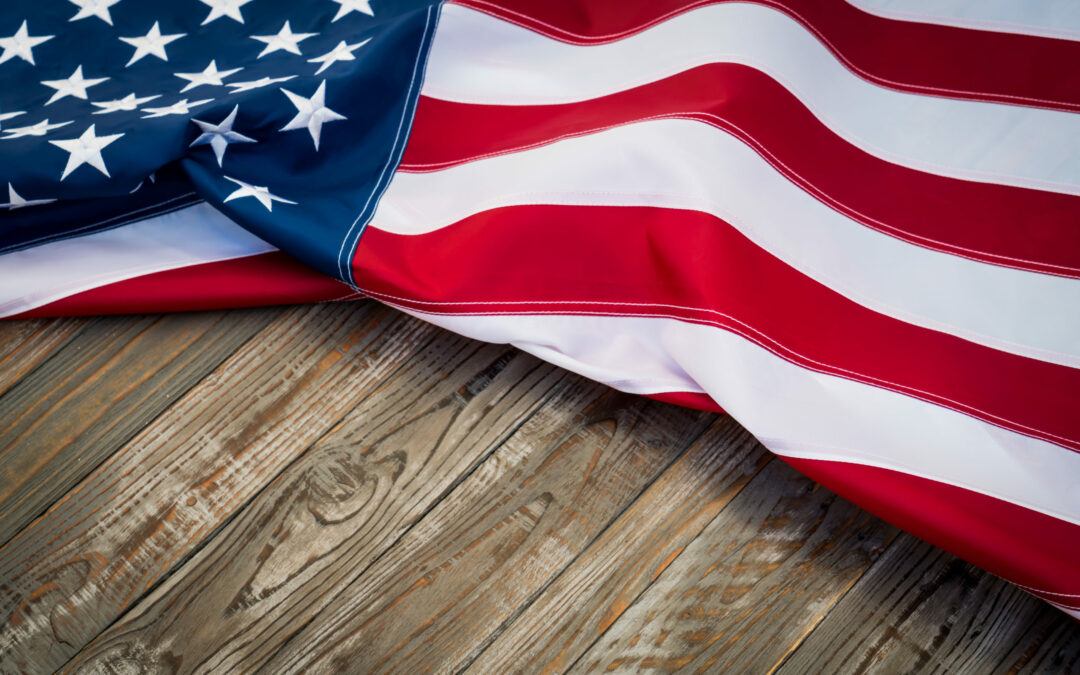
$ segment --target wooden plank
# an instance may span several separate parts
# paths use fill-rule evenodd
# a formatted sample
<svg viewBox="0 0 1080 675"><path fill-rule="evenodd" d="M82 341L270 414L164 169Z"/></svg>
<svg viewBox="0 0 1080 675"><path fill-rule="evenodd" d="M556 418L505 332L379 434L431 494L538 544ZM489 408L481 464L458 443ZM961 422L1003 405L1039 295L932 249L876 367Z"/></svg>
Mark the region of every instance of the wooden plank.
<svg viewBox="0 0 1080 675"><path fill-rule="evenodd" d="M688 672L772 672L850 587L895 536L896 530L803 477L781 461L769 463L567 672L628 672L684 669Z"/></svg>
<svg viewBox="0 0 1080 675"><path fill-rule="evenodd" d="M635 502L584 553L503 631L467 670L471 673L506 673L518 671L526 663L530 672L563 673L641 594L773 456L730 417L722 417Z"/></svg>
<svg viewBox="0 0 1080 675"><path fill-rule="evenodd" d="M88 319L76 318L50 319L0 320L0 393L4 392L12 385L50 356L56 350L61 347L87 323Z"/></svg>
<svg viewBox="0 0 1080 675"><path fill-rule="evenodd" d="M1014 675L1020 673L1044 673L1050 675L1065 673L1080 673L1080 623L1066 617L1062 612L1043 603L1041 613L1031 621L1024 635L994 669L984 671L996 675Z"/></svg>
<svg viewBox="0 0 1080 675"><path fill-rule="evenodd" d="M105 671L121 669L122 664L137 664L142 671L169 670L172 663L214 672L238 671L242 662L268 659L296 629L313 619L361 572L380 556L550 396L556 387L565 388L574 376L506 346L485 345L446 333L384 382L379 391L351 412L339 426L290 467L188 563L68 664L71 671Z"/></svg>
<svg viewBox="0 0 1080 675"><path fill-rule="evenodd" d="M432 327L371 303L304 306L283 312L275 321L105 462L49 510L0 550L0 671L39 672L55 670L135 602L346 413L437 332Z"/></svg>
<svg viewBox="0 0 1080 675"><path fill-rule="evenodd" d="M104 318L90 323L39 367L0 396L0 512L0 543L5 542L64 494L180 396L219 365L243 343L270 322L275 313L272 309L226 313L202 313Z"/></svg>
<svg viewBox="0 0 1080 675"><path fill-rule="evenodd" d="M1050 610L1044 603L1006 582L906 534L901 536L830 612L778 671L778 675L795 675L808 672L853 673L876 672L991 672L1003 658L1003 647L1017 645L1022 653L1036 646L1029 628ZM1055 610L1060 624L1071 624L1075 634L1080 634L1080 626Z"/></svg>
<svg viewBox="0 0 1080 675"><path fill-rule="evenodd" d="M511 618L560 573L703 431L711 416L621 394L578 378L575 385L560 392L382 557L339 593L336 599L265 664L243 663L241 671L260 665L268 672L406 672L453 671L468 663Z"/></svg>

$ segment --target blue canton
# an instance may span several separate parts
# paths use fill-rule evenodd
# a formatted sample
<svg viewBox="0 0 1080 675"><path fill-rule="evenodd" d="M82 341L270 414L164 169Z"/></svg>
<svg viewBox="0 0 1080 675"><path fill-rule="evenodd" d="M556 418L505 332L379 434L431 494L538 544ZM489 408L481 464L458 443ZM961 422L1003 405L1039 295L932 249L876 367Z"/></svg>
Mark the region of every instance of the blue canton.
<svg viewBox="0 0 1080 675"><path fill-rule="evenodd" d="M438 0L164 0L6 0L0 10L0 253L114 227L205 201L263 239L328 274L351 283L350 257L398 163L407 140L438 13Z"/></svg>

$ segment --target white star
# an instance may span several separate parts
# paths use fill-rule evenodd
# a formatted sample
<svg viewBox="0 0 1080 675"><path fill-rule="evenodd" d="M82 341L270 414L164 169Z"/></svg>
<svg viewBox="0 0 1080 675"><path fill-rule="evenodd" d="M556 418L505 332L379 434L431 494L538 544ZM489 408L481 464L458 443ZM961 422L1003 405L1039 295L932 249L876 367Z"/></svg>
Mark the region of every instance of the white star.
<svg viewBox="0 0 1080 675"><path fill-rule="evenodd" d="M101 150L123 136L123 133L97 137L95 133L95 125L91 124L79 138L59 141L53 140L48 142L70 153L69 158L61 178L62 181L73 171L84 163L94 167L106 176L111 178L101 154Z"/></svg>
<svg viewBox="0 0 1080 675"><path fill-rule="evenodd" d="M36 65L32 53L32 48L55 37L53 35L30 37L28 33L27 21L24 20L21 26L14 35L8 38L0 38L0 48L4 49L0 57L1 64L17 56L33 65Z"/></svg>
<svg viewBox="0 0 1080 675"><path fill-rule="evenodd" d="M108 80L109 78L103 78L83 79L82 68L80 64L70 78L50 81L42 81L42 84L57 90L44 105L48 105L67 96L73 96L84 100L87 99L87 89Z"/></svg>
<svg viewBox="0 0 1080 675"><path fill-rule="evenodd" d="M272 211L272 202L277 201L295 205L297 202L281 198L269 192L268 188L264 186L254 186L240 180L225 176L226 179L235 183L241 187L233 192L223 200L226 202L245 197L253 197L257 200L270 211Z"/></svg>
<svg viewBox="0 0 1080 675"><path fill-rule="evenodd" d="M164 46L186 35L186 33L166 35L160 34L159 22L155 21L154 25L145 36L126 38L121 36L120 40L136 48L135 52L126 66L129 67L147 55L153 55L165 61L169 61Z"/></svg>
<svg viewBox="0 0 1080 675"><path fill-rule="evenodd" d="M199 86L204 85L222 86L224 84L222 80L227 77L240 71L243 68L238 68L222 71L218 71L216 65L216 61L212 60L204 71L197 73L175 73L176 76L190 81L181 91L182 93Z"/></svg>
<svg viewBox="0 0 1080 675"><path fill-rule="evenodd" d="M332 22L336 22L338 20L354 11L373 16L375 16L370 6L370 0L331 0L340 5L338 12Z"/></svg>
<svg viewBox="0 0 1080 675"><path fill-rule="evenodd" d="M109 8L121 1L119 0L70 0L70 2L80 8L79 12L68 20L70 22L93 16L100 18L110 25L113 24Z"/></svg>
<svg viewBox="0 0 1080 675"><path fill-rule="evenodd" d="M5 207L9 210L20 208L28 206L32 206L50 203L56 201L55 199L49 199L27 200L21 197L15 190L9 181L8 186L9 203L4 204L0 204L0 206Z"/></svg>
<svg viewBox="0 0 1080 675"><path fill-rule="evenodd" d="M312 137L316 151L318 151L322 126L326 122L338 121L348 119L325 106L325 79L310 98L305 98L282 88L281 90L290 100L298 110L297 114L281 131L300 129L306 128Z"/></svg>
<svg viewBox="0 0 1080 675"><path fill-rule="evenodd" d="M302 55L297 43L318 34L316 33L293 33L290 26L290 22L286 21L277 35L261 36L251 36L251 38L263 42L267 45L257 57L260 58L267 54L280 50L283 50L296 55Z"/></svg>
<svg viewBox="0 0 1080 675"><path fill-rule="evenodd" d="M254 0L200 0L202 3L211 7L210 12L201 25L205 25L223 16L227 16L243 25L244 20L240 10L241 7L253 1Z"/></svg>
<svg viewBox="0 0 1080 675"><path fill-rule="evenodd" d="M333 64L338 61L350 61L355 60L353 52L370 41L370 38L357 43L351 44L342 41L331 51L321 56L308 60L308 62L313 63L321 62L322 64L315 73L316 75L322 72Z"/></svg>
<svg viewBox="0 0 1080 675"><path fill-rule="evenodd" d="M207 99L196 101L189 103L187 98L175 103L170 106L157 108L153 107L144 108L144 112L150 113L143 116L143 119L155 118L170 115L179 115L188 114L191 108L211 102L214 99Z"/></svg>
<svg viewBox="0 0 1080 675"><path fill-rule="evenodd" d="M296 78L296 74L288 76L277 78L264 77L257 80L227 83L227 86L233 88L233 93L238 93L251 90L273 84L287 81Z"/></svg>
<svg viewBox="0 0 1080 675"><path fill-rule="evenodd" d="M71 121L67 121L55 124L49 124L48 118L36 124L22 127L15 127L3 130L3 133L8 134L3 138L6 140L28 136L43 136L47 133L55 129L60 128L72 123Z"/></svg>
<svg viewBox="0 0 1080 675"><path fill-rule="evenodd" d="M220 123L216 125L195 119L191 120L204 132L192 142L189 147L194 147L202 145L210 145L216 156L219 166L222 166L223 157L228 144L237 142L244 143L255 143L256 141L232 130L238 110L238 104L227 117Z"/></svg>
<svg viewBox="0 0 1080 675"><path fill-rule="evenodd" d="M0 113L0 122L25 114L25 111L13 111L15 112L4 113Z"/></svg>
<svg viewBox="0 0 1080 675"><path fill-rule="evenodd" d="M115 99L110 101L96 102L91 102L91 104L102 109L92 114L106 114L119 111L134 111L144 103L160 97L160 95L155 95L144 97L137 97L132 93L120 99Z"/></svg>

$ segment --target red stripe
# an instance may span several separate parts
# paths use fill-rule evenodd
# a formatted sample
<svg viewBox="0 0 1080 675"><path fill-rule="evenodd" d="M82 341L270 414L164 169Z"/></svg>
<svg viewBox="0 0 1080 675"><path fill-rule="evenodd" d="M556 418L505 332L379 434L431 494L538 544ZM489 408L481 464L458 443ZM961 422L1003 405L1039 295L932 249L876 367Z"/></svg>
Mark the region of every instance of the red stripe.
<svg viewBox="0 0 1080 675"><path fill-rule="evenodd" d="M664 392L662 393L646 394L645 396L656 400L698 410L720 413L726 412L707 394L696 392Z"/></svg>
<svg viewBox="0 0 1080 675"><path fill-rule="evenodd" d="M155 273L110 284L74 294L18 315L14 318L204 310L239 307L316 302L344 299L358 295L347 286L304 265L282 252L271 252L248 257L200 264Z"/></svg>
<svg viewBox="0 0 1080 675"><path fill-rule="evenodd" d="M887 19L864 12L841 0L749 0L786 13L813 33L846 67L871 82L901 91L1075 111L1080 109L1080 42L1050 38ZM565 42L586 45L614 42L697 7L718 3L723 0L652 0L648 3L613 0L453 0L457 4L468 6Z"/></svg>
<svg viewBox="0 0 1080 675"><path fill-rule="evenodd" d="M782 457L785 461L810 478L901 528L976 565L1013 582L1054 603L1080 609L1080 526L998 499L962 488L895 471L850 463Z"/></svg>
<svg viewBox="0 0 1080 675"><path fill-rule="evenodd" d="M736 332L800 366L896 391L959 411L1003 427L1077 450L1080 444L1080 370L998 351L868 310L802 274L760 249L727 223L702 212L639 207L593 207L536 205L494 209L425 235L397 235L369 227L356 252L353 265L357 286L374 296L422 311L467 314L549 313L665 316L714 325Z"/></svg>
<svg viewBox="0 0 1080 675"><path fill-rule="evenodd" d="M654 83L580 103L540 106L505 106L464 104L422 97L401 167L402 171L424 171L445 168L482 157L514 151L631 122L659 117L696 119L721 129L744 141L787 178L830 207L871 228L921 246L993 264L1080 278L1080 200L1077 196L942 177L893 164L866 153L829 130L795 96L762 72L740 64L714 64L696 68Z"/></svg>

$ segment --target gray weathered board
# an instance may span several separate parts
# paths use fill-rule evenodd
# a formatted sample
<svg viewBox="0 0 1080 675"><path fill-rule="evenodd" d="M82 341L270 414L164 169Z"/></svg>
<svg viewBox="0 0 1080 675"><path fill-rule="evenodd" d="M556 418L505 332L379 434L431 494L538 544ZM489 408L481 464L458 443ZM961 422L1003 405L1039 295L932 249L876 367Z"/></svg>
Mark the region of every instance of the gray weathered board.
<svg viewBox="0 0 1080 675"><path fill-rule="evenodd" d="M369 301L342 304L172 315L0 322L0 672L546 672L961 672L1080 672L1080 625L1010 585L914 539L810 482L770 455L733 420L615 392L505 346L481 344L441 331Z"/></svg>

